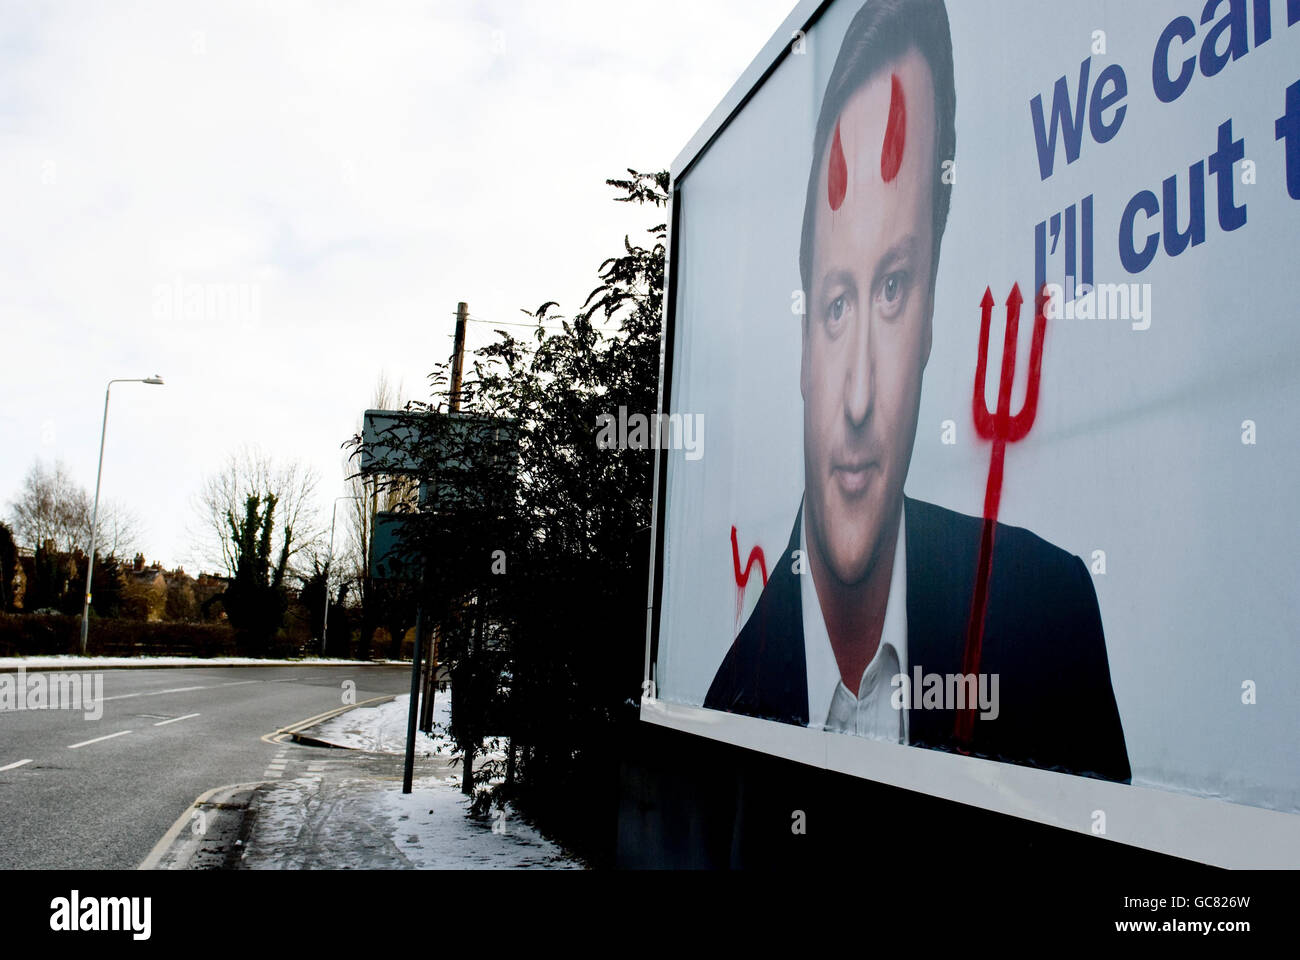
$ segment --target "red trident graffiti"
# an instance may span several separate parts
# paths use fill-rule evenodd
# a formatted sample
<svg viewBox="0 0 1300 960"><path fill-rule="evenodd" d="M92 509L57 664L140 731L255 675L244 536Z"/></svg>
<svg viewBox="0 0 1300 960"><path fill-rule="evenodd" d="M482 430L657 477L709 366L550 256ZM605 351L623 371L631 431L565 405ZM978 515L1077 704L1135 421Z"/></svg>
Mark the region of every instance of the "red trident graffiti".
<svg viewBox="0 0 1300 960"><path fill-rule="evenodd" d="M1025 401L1021 411L1013 416L1010 411L1011 395L1015 369L1019 318L1023 299L1019 286L1015 283L1006 302L1006 326L996 411L987 411L985 391L991 318L995 300L987 287L981 302L981 328L972 407L976 432L981 438L993 441L983 514L984 518L975 584L963 658L962 672L967 675L978 674L991 575L994 538L1001 495L1006 445L1024 439L1035 420L1040 385L1042 353L1046 323L1045 308L1046 298L1045 287L1037 294ZM957 711L955 735L959 745L969 745L975 713L974 705Z"/></svg>

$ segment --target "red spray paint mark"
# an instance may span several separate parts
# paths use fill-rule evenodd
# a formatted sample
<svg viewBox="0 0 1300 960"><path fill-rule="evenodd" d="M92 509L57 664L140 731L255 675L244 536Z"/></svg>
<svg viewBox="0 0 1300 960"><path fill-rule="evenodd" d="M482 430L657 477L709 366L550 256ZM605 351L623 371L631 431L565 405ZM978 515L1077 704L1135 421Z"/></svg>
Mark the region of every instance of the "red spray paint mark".
<svg viewBox="0 0 1300 960"><path fill-rule="evenodd" d="M896 74L891 76L891 99L886 129L881 154L881 173L883 181L888 183L894 180L900 168L905 146L906 110L902 86Z"/></svg>
<svg viewBox="0 0 1300 960"><path fill-rule="evenodd" d="M1023 299L1016 283L1006 301L1006 325L996 411L989 413L984 395L992 310L996 302L987 287L981 302L981 327L973 399L973 414L976 432L981 438L993 441L983 514L984 518L973 597L961 670L966 675L979 673L989 588L991 581L993 548L1002 487L1006 445L1024 439L1035 420L1041 375L1041 364L1046 322L1045 309L1047 298L1045 285L1037 296L1025 401L1020 413L1011 415L1010 405L1016 358L1019 317ZM973 732L975 709L969 708L957 712L954 733L960 749L968 746Z"/></svg>
<svg viewBox="0 0 1300 960"><path fill-rule="evenodd" d="M841 140L839 123L837 122L828 162L828 199L831 210L836 211L840 208L845 198L847 187L847 167Z"/></svg>
<svg viewBox="0 0 1300 960"><path fill-rule="evenodd" d="M759 565L763 586L767 586L768 576L764 554L761 546L755 545L749 554L743 572L740 565L740 553L738 543L736 526L732 525L731 530L731 542L735 580L737 585L736 619L737 623L743 610L744 591L755 563Z"/></svg>

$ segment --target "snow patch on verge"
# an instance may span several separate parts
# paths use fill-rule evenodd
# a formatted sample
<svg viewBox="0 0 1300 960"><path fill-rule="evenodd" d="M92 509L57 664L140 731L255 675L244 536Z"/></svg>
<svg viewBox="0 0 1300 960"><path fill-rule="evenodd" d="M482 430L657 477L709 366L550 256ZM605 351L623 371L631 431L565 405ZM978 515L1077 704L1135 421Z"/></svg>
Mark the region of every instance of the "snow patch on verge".
<svg viewBox="0 0 1300 960"><path fill-rule="evenodd" d="M357 707L311 728L309 736L340 746L373 753L405 754L410 697L408 693L383 703ZM435 694L432 736L416 731L416 755L422 757L451 755L455 747L448 734L450 719L451 695L449 690Z"/></svg>

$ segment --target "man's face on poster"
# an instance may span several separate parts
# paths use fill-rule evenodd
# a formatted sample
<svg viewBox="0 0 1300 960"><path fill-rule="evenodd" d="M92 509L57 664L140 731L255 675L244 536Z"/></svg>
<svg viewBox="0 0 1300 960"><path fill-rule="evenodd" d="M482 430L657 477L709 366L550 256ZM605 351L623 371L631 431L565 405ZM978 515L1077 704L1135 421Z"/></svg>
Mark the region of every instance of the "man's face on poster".
<svg viewBox="0 0 1300 960"><path fill-rule="evenodd" d="M934 85L926 60L914 49L884 65L849 97L838 120L846 176L837 210L829 193L833 145L829 141L820 161L810 274L802 336L801 389L804 402L804 447L807 508L812 548L841 584L861 583L880 561L899 510L916 428L922 378L931 343L934 181L936 177ZM881 163L896 76L904 105L902 154L895 177L886 182Z"/></svg>

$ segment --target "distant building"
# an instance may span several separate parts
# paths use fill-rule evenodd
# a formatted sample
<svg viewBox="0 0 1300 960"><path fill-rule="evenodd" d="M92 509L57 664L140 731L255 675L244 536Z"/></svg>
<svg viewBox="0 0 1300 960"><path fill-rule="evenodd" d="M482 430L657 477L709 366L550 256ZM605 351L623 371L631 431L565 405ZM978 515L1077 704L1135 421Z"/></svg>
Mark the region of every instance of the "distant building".
<svg viewBox="0 0 1300 960"><path fill-rule="evenodd" d="M160 565L156 563L147 567L144 555L137 553L133 561L131 569L126 573L124 594L126 613L133 619L139 619L151 622L160 622L166 618L168 587L166 577Z"/></svg>
<svg viewBox="0 0 1300 960"><path fill-rule="evenodd" d="M196 604L198 618L204 620L226 620L226 614L219 598L225 591L229 582L226 578L213 574L200 573L193 583L192 588Z"/></svg>
<svg viewBox="0 0 1300 960"><path fill-rule="evenodd" d="M17 554L17 561L9 587L12 606L15 610L22 611L27 588L34 565L34 552L24 547L18 547Z"/></svg>
<svg viewBox="0 0 1300 960"><path fill-rule="evenodd" d="M174 621L225 620L219 600L229 581L217 575L202 573L195 579L181 567L168 571L158 562L148 563L143 553L137 553L130 562L117 564L117 581L121 589L120 616L151 622ZM87 556L79 550L69 554L56 551L53 541L47 541L37 552L21 547L10 587L14 610L34 613L36 609L67 608L68 598L80 599L86 573ZM107 557L96 563L96 590L101 593L107 589L100 577L109 576ZM114 603L108 616L120 615Z"/></svg>

